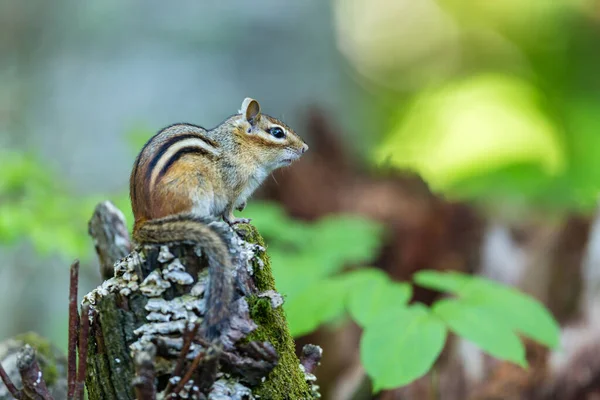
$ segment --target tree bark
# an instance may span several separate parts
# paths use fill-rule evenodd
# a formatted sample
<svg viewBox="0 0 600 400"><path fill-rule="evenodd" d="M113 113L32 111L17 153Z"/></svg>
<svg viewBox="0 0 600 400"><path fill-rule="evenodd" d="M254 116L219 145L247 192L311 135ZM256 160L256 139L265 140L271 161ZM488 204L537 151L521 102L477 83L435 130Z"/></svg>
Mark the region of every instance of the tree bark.
<svg viewBox="0 0 600 400"><path fill-rule="evenodd" d="M232 316L217 345L205 342L197 331L205 312L204 291L208 284L207 263L201 249L191 243L175 243L168 246L138 246L128 255L115 263L114 276L83 298L95 313L90 322L86 385L90 400L161 398L312 399L318 395L313 376L301 367L281 304L281 296L276 292L269 259L265 251L263 239L252 225L239 225L228 237L235 267L236 297L231 306ZM105 245L100 237L94 237L97 248ZM112 230L107 228L96 231L104 232ZM167 391L173 397L165 397Z"/></svg>

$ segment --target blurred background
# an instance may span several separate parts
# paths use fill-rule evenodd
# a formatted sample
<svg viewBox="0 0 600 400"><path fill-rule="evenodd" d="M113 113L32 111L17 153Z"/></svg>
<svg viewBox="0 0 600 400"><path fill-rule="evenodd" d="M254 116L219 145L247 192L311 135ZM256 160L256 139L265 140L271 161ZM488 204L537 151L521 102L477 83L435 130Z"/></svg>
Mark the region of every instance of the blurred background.
<svg viewBox="0 0 600 400"><path fill-rule="evenodd" d="M132 222L127 194L130 169L141 145L160 128L176 122L189 122L211 128L236 111L246 95L260 100L263 112L281 118L305 138L311 149L303 159L266 182L247 214L265 226L266 236L279 232L267 223L279 212L307 224L344 214L371 221L382 231L361 255L347 260L376 267L401 282L420 269L453 270L480 275L513 285L542 301L562 325L561 350L552 352L527 343L530 368L526 373L482 355L476 348L458 339L448 341L433 378L429 375L406 387L381 393L379 399L533 398L530 392L551 382L563 382L554 398L589 398L600 393L600 302L600 222L596 219L600 181L600 0L471 1L441 0L348 0L285 2L273 0L200 2L123 1L81 2L73 0L33 1L0 1L0 339L33 329L66 350L68 266L75 257L83 260L81 294L101 283L87 223L98 200L113 200ZM317 374L324 399L371 399L369 383L359 359L360 328L346 318L323 318L324 324L296 330L298 343L320 343L326 353ZM437 296L433 292L416 288L413 299L429 304ZM274 267L284 268L286 260L274 244ZM298 274L311 274L311 266L295 263ZM286 295L285 271L279 288ZM303 319L289 309L290 319Z"/></svg>

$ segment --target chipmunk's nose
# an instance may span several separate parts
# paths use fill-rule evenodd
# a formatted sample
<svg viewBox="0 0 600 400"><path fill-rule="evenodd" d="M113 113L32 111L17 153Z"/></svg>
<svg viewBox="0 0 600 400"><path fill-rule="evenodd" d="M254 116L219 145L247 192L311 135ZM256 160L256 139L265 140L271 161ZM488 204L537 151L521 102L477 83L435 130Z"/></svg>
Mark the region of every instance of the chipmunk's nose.
<svg viewBox="0 0 600 400"><path fill-rule="evenodd" d="M301 152L302 154L306 152L309 148L307 144L304 144L301 150Z"/></svg>

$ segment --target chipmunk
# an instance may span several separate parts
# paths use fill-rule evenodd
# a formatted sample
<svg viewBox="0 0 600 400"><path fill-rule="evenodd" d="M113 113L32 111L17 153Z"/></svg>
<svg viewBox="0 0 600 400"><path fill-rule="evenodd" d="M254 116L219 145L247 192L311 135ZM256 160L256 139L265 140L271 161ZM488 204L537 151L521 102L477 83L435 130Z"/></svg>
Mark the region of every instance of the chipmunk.
<svg viewBox="0 0 600 400"><path fill-rule="evenodd" d="M308 146L292 129L277 119L261 113L259 104L255 99L245 98L239 113L230 117L213 129L207 130L199 126L184 123L172 125L161 130L145 144L135 161L130 178L130 195L135 222L133 232L133 239L140 244L155 244L186 241L191 241L199 244L207 256L209 272L204 331L209 341L217 338L228 319L229 309L233 296L233 284L231 277L232 262L227 243L219 230L208 224L221 218L230 225L249 222L251 220L233 217L233 209L241 210L245 207L246 201L258 187L274 170L291 164L308 150Z"/></svg>

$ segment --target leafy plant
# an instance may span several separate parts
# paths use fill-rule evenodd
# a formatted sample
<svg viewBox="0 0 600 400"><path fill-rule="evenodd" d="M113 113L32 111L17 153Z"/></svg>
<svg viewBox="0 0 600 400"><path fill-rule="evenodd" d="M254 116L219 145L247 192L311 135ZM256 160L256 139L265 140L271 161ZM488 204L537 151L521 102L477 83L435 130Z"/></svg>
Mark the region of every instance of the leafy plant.
<svg viewBox="0 0 600 400"><path fill-rule="evenodd" d="M526 367L525 349L518 335L523 335L552 348L558 345L559 328L551 315L539 302L515 290L482 278L454 272L421 271L414 276L414 284L453 295L435 302L430 308L422 304L409 304L413 287L408 283L395 283L382 271L371 268L361 268L343 271L348 264L360 264L372 258L377 251L382 232L381 227L373 222L355 216L329 217L310 225L287 218L279 208L272 204L253 204L247 213L267 240L278 288L285 296L284 306L292 334L298 336L311 332L322 324L339 320L348 314L363 330L360 347L361 360L373 383L375 391L406 385L429 371L443 349L448 332L452 332L472 342L492 356Z"/></svg>

